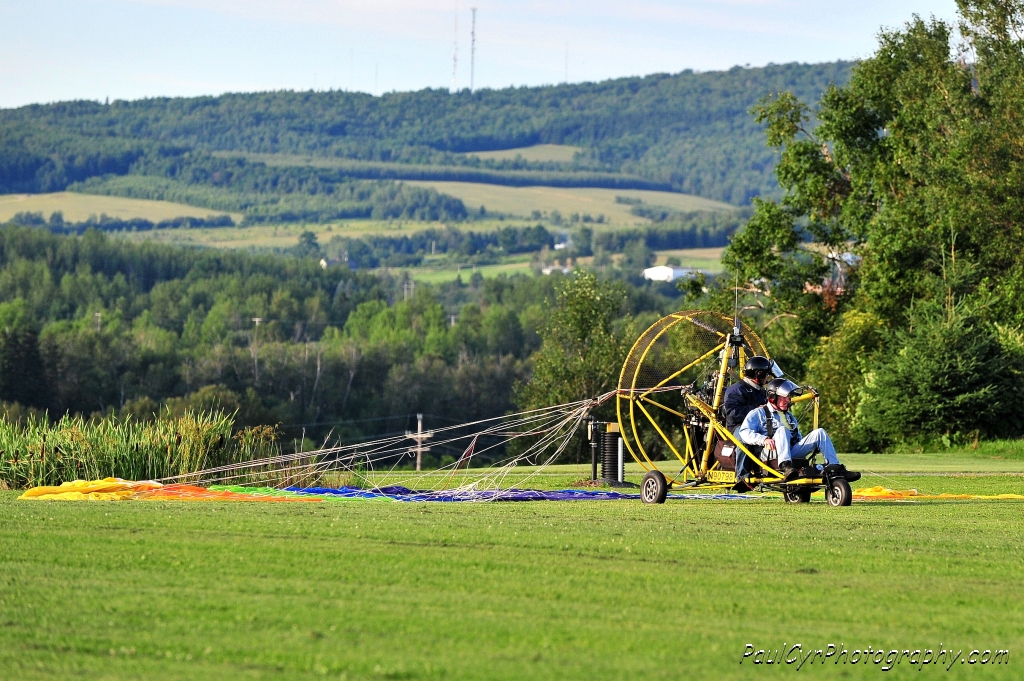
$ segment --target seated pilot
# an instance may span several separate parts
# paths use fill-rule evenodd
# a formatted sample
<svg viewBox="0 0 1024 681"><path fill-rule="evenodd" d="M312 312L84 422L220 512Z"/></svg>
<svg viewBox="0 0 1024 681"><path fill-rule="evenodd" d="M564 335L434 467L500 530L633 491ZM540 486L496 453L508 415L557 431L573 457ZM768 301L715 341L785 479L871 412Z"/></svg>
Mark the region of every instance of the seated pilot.
<svg viewBox="0 0 1024 681"><path fill-rule="evenodd" d="M807 474L795 468L793 458L804 458L819 450L825 458L827 472L834 477L842 477L851 482L860 479L860 473L848 471L839 461L833 443L825 430L819 428L802 438L796 418L789 411L792 398L799 393L799 387L791 381L779 378L769 381L765 386L767 404L748 413L739 429L738 438L746 445L766 448L762 459L770 458L771 450L777 455L780 472L784 473L787 480L792 480Z"/></svg>

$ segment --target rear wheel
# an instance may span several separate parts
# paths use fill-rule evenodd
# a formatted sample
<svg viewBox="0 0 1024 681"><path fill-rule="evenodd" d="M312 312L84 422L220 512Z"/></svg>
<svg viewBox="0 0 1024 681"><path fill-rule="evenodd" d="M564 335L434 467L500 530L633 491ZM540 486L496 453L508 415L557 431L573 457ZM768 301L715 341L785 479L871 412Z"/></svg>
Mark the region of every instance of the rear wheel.
<svg viewBox="0 0 1024 681"><path fill-rule="evenodd" d="M640 496L642 501L647 504L661 504L665 502L667 496L668 486L665 476L659 470L650 470L644 477L641 484Z"/></svg>
<svg viewBox="0 0 1024 681"><path fill-rule="evenodd" d="M826 497L829 505L835 507L850 506L852 502L852 491L848 482L842 478L833 478L829 483L826 489Z"/></svg>
<svg viewBox="0 0 1024 681"><path fill-rule="evenodd" d="M792 492L785 492L783 495L786 502L795 504L798 503L809 503L811 498L812 490L807 489L805 490L800 490Z"/></svg>

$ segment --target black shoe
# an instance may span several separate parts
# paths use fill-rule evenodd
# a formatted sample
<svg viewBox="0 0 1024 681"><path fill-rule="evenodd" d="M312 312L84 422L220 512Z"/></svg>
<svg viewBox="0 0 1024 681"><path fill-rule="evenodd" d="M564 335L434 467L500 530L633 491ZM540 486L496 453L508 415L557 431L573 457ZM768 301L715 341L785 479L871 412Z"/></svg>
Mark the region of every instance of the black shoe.
<svg viewBox="0 0 1024 681"><path fill-rule="evenodd" d="M800 471L794 467L791 461L784 461L779 464L779 471L785 475L785 481L791 481L800 478Z"/></svg>
<svg viewBox="0 0 1024 681"><path fill-rule="evenodd" d="M737 481L731 489L735 492L742 493L749 492L755 489L744 479L738 479Z"/></svg>
<svg viewBox="0 0 1024 681"><path fill-rule="evenodd" d="M835 464L831 465L827 465L825 470L828 475L833 478L837 477L845 479L848 482L855 482L861 478L861 473L859 472L848 471L844 464Z"/></svg>

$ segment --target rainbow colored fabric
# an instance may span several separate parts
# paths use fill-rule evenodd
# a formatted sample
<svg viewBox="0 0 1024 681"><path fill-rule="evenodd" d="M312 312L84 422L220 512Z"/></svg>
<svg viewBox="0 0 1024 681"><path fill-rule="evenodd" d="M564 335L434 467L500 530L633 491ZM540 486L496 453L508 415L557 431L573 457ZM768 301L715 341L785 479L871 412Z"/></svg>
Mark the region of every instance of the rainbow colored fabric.
<svg viewBox="0 0 1024 681"><path fill-rule="evenodd" d="M391 486L367 489L349 487L335 488L274 488L215 485L208 487L184 484L163 485L152 481L130 481L117 478L106 478L101 480L65 482L59 486L43 486L31 488L22 494L19 499L37 500L104 501L141 500L232 501L265 502L324 502L354 500L383 500L403 502L518 501L566 501L639 499L639 494L618 492L570 489L549 491L522 489L491 490L461 489L434 491L413 490L402 486ZM853 499L860 501L885 500L989 500L1024 499L1024 495L1014 494L984 495L954 494L922 494L915 490L895 490L877 486L854 490ZM705 494L669 494L670 499L696 500L700 499L731 500L764 498L759 494L709 493Z"/></svg>
<svg viewBox="0 0 1024 681"><path fill-rule="evenodd" d="M184 484L163 485L152 481L138 482L112 478L102 480L66 482L59 486L45 486L32 488L21 495L19 499L52 500L177 500L202 501L304 502L360 500L384 500L402 502L516 501L561 501L639 499L639 494L574 489L547 491L522 489L489 490L461 489L434 491L415 490L400 486L390 486L368 489L350 487L332 488L304 488L292 487L284 489L217 485L206 487ZM675 498L700 499L736 499L757 498L757 495L725 493L721 494L705 494L669 495Z"/></svg>

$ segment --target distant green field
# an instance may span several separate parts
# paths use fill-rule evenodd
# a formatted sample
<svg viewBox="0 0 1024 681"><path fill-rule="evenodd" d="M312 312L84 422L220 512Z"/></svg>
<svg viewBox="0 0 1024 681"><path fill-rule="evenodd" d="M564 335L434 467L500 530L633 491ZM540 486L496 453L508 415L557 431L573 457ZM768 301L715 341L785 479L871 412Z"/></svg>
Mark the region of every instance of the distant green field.
<svg viewBox="0 0 1024 681"><path fill-rule="evenodd" d="M465 282L477 271L487 279L501 275L532 274L533 266L529 256L517 256L513 261L494 265L468 266L439 268L428 263L420 267L412 268L407 270L416 280L431 283L440 283L454 280L459 275ZM680 249L656 252L658 264L664 264L667 256L678 257L682 266L717 272L722 271L723 267L720 260L723 248L702 248L700 249ZM579 258L579 264L585 266L591 264L593 257Z"/></svg>
<svg viewBox="0 0 1024 681"><path fill-rule="evenodd" d="M656 251L656 265L664 265L669 257L680 258L680 266L694 268L716 272L722 271L721 256L725 247L707 248L683 249Z"/></svg>
<svg viewBox="0 0 1024 681"><path fill-rule="evenodd" d="M611 224L620 225L650 224L649 220L630 214L630 205L616 202L617 196L639 199L652 206L660 206L679 211L734 211L735 206L691 195L668 192L637 190L590 188L516 187L466 182L408 181L407 184L434 188L438 191L461 199L471 212L484 205L488 211L526 217L537 211L549 215L556 210L567 218L573 213L588 214L595 218L602 213Z"/></svg>
<svg viewBox="0 0 1024 681"><path fill-rule="evenodd" d="M474 152L466 155L474 156L487 160L513 160L520 156L524 161L534 162L560 162L564 163L572 161L576 153L583 150L579 147L554 144L539 144L531 146L494 151Z"/></svg>
<svg viewBox="0 0 1024 681"><path fill-rule="evenodd" d="M766 669L741 660L746 647L824 649L831 643L855 650L962 649L955 664L917 668L903 659L886 678L1019 679L1019 652L1024 644L1024 601L1018 595L1024 575L1024 503L1009 501L855 502L851 508L833 509L820 502L796 506L777 501L672 501L656 508L628 501L431 504L361 501L298 504L181 502L16 502L16 492L0 492L0 628L0 677L23 680L72 678L251 679L746 679L796 672L797 664ZM904 476L897 482L939 491L985 493L1024 491L1024 476ZM807 663L800 678L878 678L885 664ZM981 666L959 663L974 650L1010 649L1009 664ZM551 468L550 484L571 482L584 468ZM887 484L885 478L867 477L859 485Z"/></svg>
<svg viewBox="0 0 1024 681"><path fill-rule="evenodd" d="M6 222L19 212L41 212L47 219L54 211L62 211L66 221L79 222L87 220L91 216L105 215L122 219L141 218L155 222L178 217L204 217L224 214L224 212L177 203L65 192L43 194L12 194L0 195L0 222ZM241 214L231 214L236 223L242 219Z"/></svg>
<svg viewBox="0 0 1024 681"><path fill-rule="evenodd" d="M521 274L532 275L532 267L530 261L521 261L493 265L473 266L466 266L442 269L435 268L428 266L406 269L415 280L435 284L453 281L461 275L463 281L467 282L474 273L478 272L485 278L492 278L502 275L508 275Z"/></svg>

